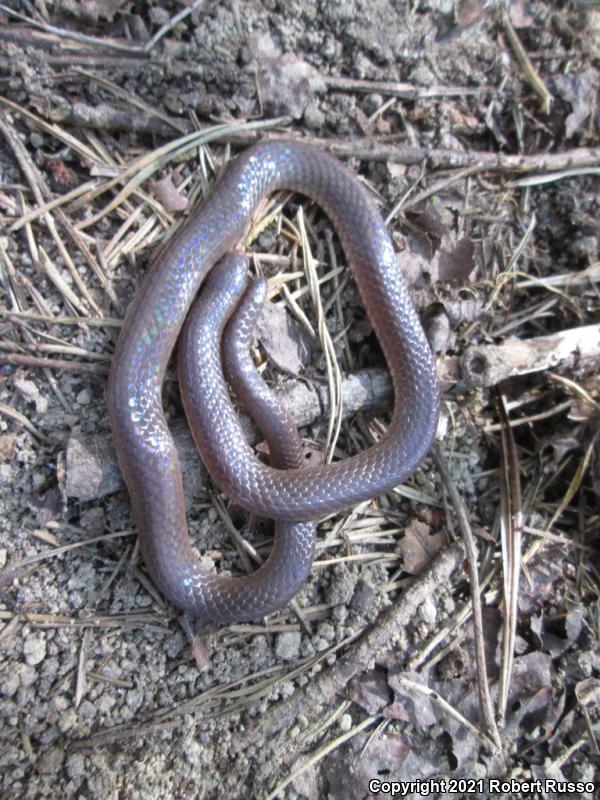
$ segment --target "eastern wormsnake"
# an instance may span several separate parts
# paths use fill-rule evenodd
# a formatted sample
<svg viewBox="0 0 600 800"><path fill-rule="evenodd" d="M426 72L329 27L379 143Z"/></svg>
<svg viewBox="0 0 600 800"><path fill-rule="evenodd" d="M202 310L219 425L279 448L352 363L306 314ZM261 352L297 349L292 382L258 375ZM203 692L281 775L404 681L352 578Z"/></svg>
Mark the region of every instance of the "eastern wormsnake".
<svg viewBox="0 0 600 800"><path fill-rule="evenodd" d="M384 493L401 483L418 465L430 447L436 428L439 406L438 384L432 355L400 271L389 235L371 196L354 175L333 158L306 144L270 140L251 147L229 164L212 192L167 244L130 306L115 351L108 383L108 406L119 463L131 496L143 558L157 586L169 600L203 621L233 622L258 618L284 604L303 581L312 557L313 527L301 524ZM220 364L219 337L227 317L243 292L243 268L220 267L207 296L223 319L215 335L208 337L201 324L207 310L196 309L182 342L179 370L185 409L197 446L213 479L234 502L257 515L297 525L279 535L268 562L256 572L244 578L224 578L204 568L192 550L187 530L181 473L177 453L162 409L161 390L166 367L194 297L211 268L240 241L262 197L281 188L305 194L320 204L333 222L389 368L395 395L394 411L385 436L368 450L340 462L307 468L275 462L273 467L260 462L245 440ZM231 287L233 296L220 302ZM234 381L239 367L230 367Z"/></svg>

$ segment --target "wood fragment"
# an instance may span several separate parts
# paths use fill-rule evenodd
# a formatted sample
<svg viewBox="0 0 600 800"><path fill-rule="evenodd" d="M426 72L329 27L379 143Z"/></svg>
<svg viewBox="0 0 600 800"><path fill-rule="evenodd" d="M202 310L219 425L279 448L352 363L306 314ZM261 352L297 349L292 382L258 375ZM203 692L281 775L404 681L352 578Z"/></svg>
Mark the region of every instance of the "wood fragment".
<svg viewBox="0 0 600 800"><path fill-rule="evenodd" d="M460 359L462 378L468 387L486 387L493 386L511 377L550 369L559 370L571 369L585 371L597 369L600 358L600 323L571 329L527 340L511 339L499 345L474 346L467 348Z"/></svg>
<svg viewBox="0 0 600 800"><path fill-rule="evenodd" d="M483 87L439 86L432 86L424 87L404 82L382 81L358 79L343 77L329 76L324 79L328 89L342 91L366 93L378 93L407 100L417 100L444 97L456 97L478 95L495 92L496 88L491 86Z"/></svg>

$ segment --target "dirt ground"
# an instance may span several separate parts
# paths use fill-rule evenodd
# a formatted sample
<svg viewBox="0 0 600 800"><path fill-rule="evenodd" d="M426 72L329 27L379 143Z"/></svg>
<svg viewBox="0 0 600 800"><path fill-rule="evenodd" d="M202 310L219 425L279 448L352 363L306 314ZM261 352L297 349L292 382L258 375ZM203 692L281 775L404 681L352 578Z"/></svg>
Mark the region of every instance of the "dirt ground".
<svg viewBox="0 0 600 800"><path fill-rule="evenodd" d="M0 4L0 792L1 798L357 798L398 796L413 797L598 797L600 782L599 516L600 212L600 6L592 1L486 3L482 0L182 2L16 0ZM340 157L375 193L436 358L444 398L436 448L402 487L319 523L317 554L311 576L291 606L259 622L194 633L156 591L137 553L132 509L112 451L105 396L106 378L122 316L163 237L210 188L223 165L252 141L268 136L306 139ZM262 209L247 238L255 271L269 278L269 298L254 355L300 425L308 459L319 460L330 444L336 459L368 447L384 430L392 403L384 361L330 223L309 200L283 193ZM245 536L244 515L216 490L196 456L185 431L174 371L168 371L163 400L182 455L189 526L195 547L221 571L242 575L244 566L229 531L233 523ZM261 524L246 534L260 557L269 552L270 526ZM327 370L339 370L344 399L328 393ZM331 346L325 359L317 319L325 317ZM310 288L313 262L322 281L317 292ZM327 437L340 419L338 439Z"/></svg>

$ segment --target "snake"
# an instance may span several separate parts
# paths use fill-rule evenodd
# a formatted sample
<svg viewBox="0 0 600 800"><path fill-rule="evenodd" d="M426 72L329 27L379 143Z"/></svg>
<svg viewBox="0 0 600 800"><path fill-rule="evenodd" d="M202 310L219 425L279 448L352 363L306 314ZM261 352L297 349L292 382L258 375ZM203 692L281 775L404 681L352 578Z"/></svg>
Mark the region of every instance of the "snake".
<svg viewBox="0 0 600 800"><path fill-rule="evenodd" d="M129 307L115 347L108 380L107 403L117 458L131 498L142 557L156 586L169 601L202 622L230 622L256 619L289 599L307 575L314 552L314 520L384 494L403 482L424 459L434 439L439 412L439 387L433 356L397 261L394 246L370 189L348 168L323 150L304 142L267 139L247 148L226 166L209 195L193 211L160 252ZM385 433L372 446L343 460L305 467L300 461L264 463L248 443L230 393L245 368L226 355L223 369L223 345L234 353L247 345L247 337L225 334L236 317L236 305L245 298L244 269L227 255L239 246L262 200L280 189L306 195L320 206L333 224L389 370L394 394L394 407ZM275 520L280 531L268 560L254 573L237 579L217 574L205 566L192 548L188 531L180 464L162 404L162 390L166 369L183 328L177 366L184 408L197 447L211 477L232 502L256 516ZM277 410L267 411L262 430L269 429ZM202 300L205 290L216 316L213 320ZM252 417L256 397L251 390L246 402ZM195 304L199 289L212 271L216 277L206 283ZM289 435L274 433L274 440Z"/></svg>

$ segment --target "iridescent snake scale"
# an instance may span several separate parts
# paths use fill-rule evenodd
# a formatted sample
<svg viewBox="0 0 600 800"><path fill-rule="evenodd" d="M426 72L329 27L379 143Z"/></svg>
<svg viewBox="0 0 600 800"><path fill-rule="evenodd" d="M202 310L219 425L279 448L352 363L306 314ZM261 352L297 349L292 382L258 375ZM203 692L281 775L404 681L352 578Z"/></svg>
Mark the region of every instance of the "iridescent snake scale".
<svg viewBox="0 0 600 800"><path fill-rule="evenodd" d="M312 146L284 141L269 141L252 146L229 164L212 192L172 238L145 279L128 312L116 348L109 377L108 404L117 455L132 500L143 558L157 586L170 601L203 621L233 622L258 618L287 602L304 580L312 560L314 532L307 522L386 492L406 479L427 453L435 432L439 406L438 382L431 352L397 263L390 237L372 198L356 177L336 160ZM277 458L268 466L258 459L246 441L229 394L221 363L220 342L227 319L244 293L244 268L235 257L219 267L212 282L205 287L186 327L179 353L179 374L184 404L194 439L211 476L232 501L251 512L292 526L281 525L270 559L257 572L242 578L224 578L205 568L193 552L188 534L179 461L162 409L161 390L166 367L197 292L212 268L239 243L261 199L279 189L295 190L315 200L332 220L388 365L394 389L394 412L384 437L369 449L340 462L306 468ZM234 389L242 367L229 364L229 377ZM247 347L247 338L231 336L231 349ZM268 440L269 410L264 421L256 420ZM253 404L263 402L249 396L249 412L257 418Z"/></svg>

